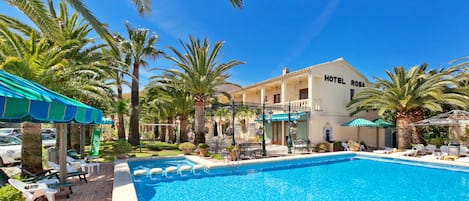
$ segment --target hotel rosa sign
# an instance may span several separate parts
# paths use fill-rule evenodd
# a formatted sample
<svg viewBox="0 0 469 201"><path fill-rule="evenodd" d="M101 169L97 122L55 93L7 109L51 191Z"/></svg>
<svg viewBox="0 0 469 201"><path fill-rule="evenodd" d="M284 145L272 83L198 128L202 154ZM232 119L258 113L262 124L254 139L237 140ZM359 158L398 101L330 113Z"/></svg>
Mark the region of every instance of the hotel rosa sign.
<svg viewBox="0 0 469 201"><path fill-rule="evenodd" d="M324 75L324 81L329 82L340 84L346 85L347 83L343 77L331 75ZM353 79L349 81L350 85L350 86L361 87L365 87L365 82L361 81L353 80Z"/></svg>

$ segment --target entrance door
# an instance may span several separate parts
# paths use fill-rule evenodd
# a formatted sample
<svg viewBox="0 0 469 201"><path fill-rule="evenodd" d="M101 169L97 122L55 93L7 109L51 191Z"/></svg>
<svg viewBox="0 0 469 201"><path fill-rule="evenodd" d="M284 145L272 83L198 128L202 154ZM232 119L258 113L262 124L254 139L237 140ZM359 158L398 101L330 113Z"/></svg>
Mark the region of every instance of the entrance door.
<svg viewBox="0 0 469 201"><path fill-rule="evenodd" d="M272 125L272 144L282 145L282 122L273 122Z"/></svg>

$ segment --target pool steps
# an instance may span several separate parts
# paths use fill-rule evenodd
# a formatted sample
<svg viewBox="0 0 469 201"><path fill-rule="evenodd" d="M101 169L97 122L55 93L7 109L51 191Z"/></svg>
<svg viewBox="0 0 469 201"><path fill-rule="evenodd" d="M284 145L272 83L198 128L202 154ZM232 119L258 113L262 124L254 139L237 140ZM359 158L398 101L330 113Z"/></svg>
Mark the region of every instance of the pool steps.
<svg viewBox="0 0 469 201"><path fill-rule="evenodd" d="M189 172L195 175L197 170L203 170L204 172L208 172L208 168L206 166L199 164L196 165L192 166L186 165L178 166L180 167L174 166L170 166L164 169L162 168L141 169L135 170L133 172L133 176L143 176L152 177L152 175L162 174L160 175L163 176L167 177L169 173L175 173L182 176L185 172Z"/></svg>

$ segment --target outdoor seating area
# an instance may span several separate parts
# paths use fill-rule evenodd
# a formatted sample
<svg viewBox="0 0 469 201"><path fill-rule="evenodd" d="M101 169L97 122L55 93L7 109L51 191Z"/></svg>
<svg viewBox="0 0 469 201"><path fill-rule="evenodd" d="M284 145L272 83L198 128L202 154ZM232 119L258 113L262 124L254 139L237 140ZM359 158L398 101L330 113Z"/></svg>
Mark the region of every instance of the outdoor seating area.
<svg viewBox="0 0 469 201"><path fill-rule="evenodd" d="M239 144L240 150L240 157L247 158L245 157L261 156L262 152L262 144L260 143L241 143Z"/></svg>

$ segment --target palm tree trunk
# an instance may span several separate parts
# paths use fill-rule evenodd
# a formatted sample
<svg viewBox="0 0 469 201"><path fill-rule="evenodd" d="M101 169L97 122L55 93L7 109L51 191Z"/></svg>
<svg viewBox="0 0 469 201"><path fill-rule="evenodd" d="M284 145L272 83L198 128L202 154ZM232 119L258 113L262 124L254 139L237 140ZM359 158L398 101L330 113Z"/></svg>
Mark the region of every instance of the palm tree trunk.
<svg viewBox="0 0 469 201"><path fill-rule="evenodd" d="M194 144L198 145L200 143L205 143L205 134L204 130L205 126L205 105L203 100L201 101L195 101L195 137Z"/></svg>
<svg viewBox="0 0 469 201"><path fill-rule="evenodd" d="M180 123L180 141L181 143L189 141L188 140L187 130L188 128L188 120L187 115L182 115L179 117Z"/></svg>
<svg viewBox="0 0 469 201"><path fill-rule="evenodd" d="M161 142L165 142L166 141L167 127L168 126L160 126L161 130L160 134L159 139Z"/></svg>
<svg viewBox="0 0 469 201"><path fill-rule="evenodd" d="M138 61L135 61L133 65L133 74L134 78L132 79L131 90L131 113L130 117L129 134L130 136L129 143L135 146L139 145L140 136L139 135L139 113L138 109L139 103L139 88L138 83L139 69L139 65Z"/></svg>
<svg viewBox="0 0 469 201"><path fill-rule="evenodd" d="M80 149L80 139L79 124L72 124L68 126L70 129L70 140L71 148L76 150L79 151Z"/></svg>
<svg viewBox="0 0 469 201"><path fill-rule="evenodd" d="M168 128L168 137L170 142L175 143L176 143L175 135L174 132L174 128L176 127L172 126L168 126L169 130ZM173 118L171 117L172 118L168 118L167 122L169 123L167 124L173 124Z"/></svg>
<svg viewBox="0 0 469 201"><path fill-rule="evenodd" d="M123 111L118 111L118 125L117 123L118 131L118 139L125 139L125 135L124 118L124 114L121 112ZM117 85L117 101L120 102L123 100L122 93L123 95L122 85L121 87L120 81Z"/></svg>
<svg viewBox="0 0 469 201"><path fill-rule="evenodd" d="M417 144L423 144L424 142L423 138L422 129L420 127L412 126L412 143ZM422 120L423 120L423 112L419 112L413 116L412 122L416 122Z"/></svg>
<svg viewBox="0 0 469 201"><path fill-rule="evenodd" d="M41 125L33 123L22 123L21 127L23 135L22 140L22 167L26 170L33 173L38 173L43 171L42 160L42 150L41 129Z"/></svg>
<svg viewBox="0 0 469 201"><path fill-rule="evenodd" d="M412 127L413 126L409 125L412 121L411 122L412 117L410 116L401 116L397 115L396 123L398 139L398 148L402 150L406 149L411 147L411 139Z"/></svg>

